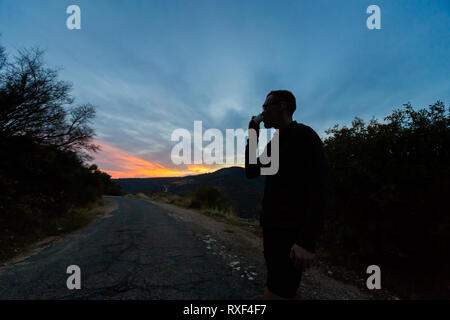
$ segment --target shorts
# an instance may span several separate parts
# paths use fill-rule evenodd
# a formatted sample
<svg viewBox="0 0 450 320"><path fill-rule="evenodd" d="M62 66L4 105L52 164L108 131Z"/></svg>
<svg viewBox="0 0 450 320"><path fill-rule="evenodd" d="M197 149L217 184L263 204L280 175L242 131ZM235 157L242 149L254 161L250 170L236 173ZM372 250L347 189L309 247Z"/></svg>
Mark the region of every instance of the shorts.
<svg viewBox="0 0 450 320"><path fill-rule="evenodd" d="M267 276L266 287L272 292L281 297L288 298L295 298L299 286L301 281L302 271L296 269L293 261L290 257L291 246L296 242L297 230L281 228L265 228L263 231L263 242L264 254L267 270Z"/></svg>

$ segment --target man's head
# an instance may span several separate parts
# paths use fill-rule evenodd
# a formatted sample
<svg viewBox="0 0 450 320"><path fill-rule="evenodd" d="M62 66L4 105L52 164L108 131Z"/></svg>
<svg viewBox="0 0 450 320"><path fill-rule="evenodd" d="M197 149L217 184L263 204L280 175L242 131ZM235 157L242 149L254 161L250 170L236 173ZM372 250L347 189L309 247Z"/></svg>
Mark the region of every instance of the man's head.
<svg viewBox="0 0 450 320"><path fill-rule="evenodd" d="M282 127L292 121L292 116L296 109L296 101L294 95L290 91L286 90L276 90L270 92L266 97L266 99L263 105L263 119L265 128L278 128Z"/></svg>

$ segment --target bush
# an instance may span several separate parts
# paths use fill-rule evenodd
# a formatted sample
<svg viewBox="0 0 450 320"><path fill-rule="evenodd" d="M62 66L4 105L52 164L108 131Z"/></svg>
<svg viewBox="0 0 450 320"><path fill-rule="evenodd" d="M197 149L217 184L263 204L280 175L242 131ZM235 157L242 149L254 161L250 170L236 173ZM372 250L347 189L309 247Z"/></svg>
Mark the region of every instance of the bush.
<svg viewBox="0 0 450 320"><path fill-rule="evenodd" d="M100 149L92 142L95 134L92 124L95 114L95 107L89 104L83 105L74 105L75 100L71 94L72 86L67 82L58 79L58 70L48 68L44 62L42 49L20 50L13 60L7 58L4 48L0 45L0 149L2 153L0 160L0 224L20 232L31 232L40 225L44 225L56 216L62 215L74 206L83 206L98 199L102 194L121 195L120 186L107 174L98 170L96 165L87 168L83 161L89 159L88 153Z"/></svg>
<svg viewBox="0 0 450 320"><path fill-rule="evenodd" d="M412 268L420 264L417 259L425 255L433 258L425 263L440 265L448 264L450 236L450 217L448 213L449 176L449 152L450 146L449 113L442 102L438 101L427 109L415 111L410 104L386 117L384 124L372 119L368 124L356 117L351 128L336 126L326 132L333 135L325 140L325 149L330 165L330 172L334 190L330 205L330 213L327 219L322 241L323 246L343 263L368 262L378 261L390 266L404 264Z"/></svg>
<svg viewBox="0 0 450 320"><path fill-rule="evenodd" d="M111 181L111 177L105 173L98 170L94 167L87 168L75 152L71 151L64 151L50 145L40 145L28 136L13 136L9 137L1 136L0 141L0 149L4 151L5 157L0 157L0 221L3 226L22 232L44 225L51 219L63 214L73 207L86 205L97 200L103 194L109 192L121 192L119 188Z"/></svg>
<svg viewBox="0 0 450 320"><path fill-rule="evenodd" d="M197 188L195 192L192 195L190 206L192 208L206 208L215 209L221 212L231 212L232 208L229 197L216 187L212 186L203 186Z"/></svg>

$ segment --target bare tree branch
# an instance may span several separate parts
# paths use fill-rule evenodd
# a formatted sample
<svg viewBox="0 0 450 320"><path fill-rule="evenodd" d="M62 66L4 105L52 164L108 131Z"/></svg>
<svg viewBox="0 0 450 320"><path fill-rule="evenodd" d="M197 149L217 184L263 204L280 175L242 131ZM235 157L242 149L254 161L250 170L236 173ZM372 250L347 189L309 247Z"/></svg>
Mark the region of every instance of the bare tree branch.
<svg viewBox="0 0 450 320"><path fill-rule="evenodd" d="M3 47L0 46L0 133L7 135L31 135L38 143L54 145L61 149L74 151L86 157L85 152L99 151L99 147L92 143L95 133L91 126L92 121L95 117L95 107L89 104L74 106L74 99L71 95L72 86L68 82L59 80L57 70L46 67L43 61L43 51L38 48L20 50L12 62L8 61Z"/></svg>

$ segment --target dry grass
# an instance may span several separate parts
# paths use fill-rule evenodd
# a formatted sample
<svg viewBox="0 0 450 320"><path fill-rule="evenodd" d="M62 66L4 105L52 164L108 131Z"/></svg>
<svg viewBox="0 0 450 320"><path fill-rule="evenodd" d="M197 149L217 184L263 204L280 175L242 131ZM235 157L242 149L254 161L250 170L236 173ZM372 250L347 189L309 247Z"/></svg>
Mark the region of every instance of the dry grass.
<svg viewBox="0 0 450 320"><path fill-rule="evenodd" d="M15 256L20 255L29 250L31 246L42 241L47 238L52 237L56 237L64 235L89 225L94 219L103 213L102 208L110 203L106 200L100 199L97 201L89 204L85 207L72 208L65 213L46 221L41 221L41 223L27 226L27 228L22 229L22 232L5 229L0 238L0 262L4 262L15 257Z"/></svg>

